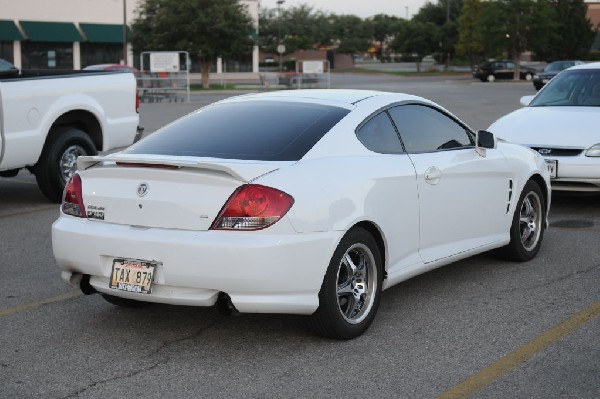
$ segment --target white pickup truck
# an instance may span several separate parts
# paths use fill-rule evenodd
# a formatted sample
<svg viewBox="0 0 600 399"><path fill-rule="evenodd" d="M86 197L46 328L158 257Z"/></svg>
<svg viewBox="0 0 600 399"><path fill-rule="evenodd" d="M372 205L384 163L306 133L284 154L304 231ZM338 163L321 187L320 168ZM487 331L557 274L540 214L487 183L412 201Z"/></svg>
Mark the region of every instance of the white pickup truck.
<svg viewBox="0 0 600 399"><path fill-rule="evenodd" d="M131 73L73 71L42 71L11 70L0 72L0 177L15 177L20 169L26 168L35 175L40 190L50 200L60 202L64 186L76 169L76 157L83 155L95 155L99 151L105 151L130 145L139 139L143 130L139 126L139 100L135 78Z"/></svg>

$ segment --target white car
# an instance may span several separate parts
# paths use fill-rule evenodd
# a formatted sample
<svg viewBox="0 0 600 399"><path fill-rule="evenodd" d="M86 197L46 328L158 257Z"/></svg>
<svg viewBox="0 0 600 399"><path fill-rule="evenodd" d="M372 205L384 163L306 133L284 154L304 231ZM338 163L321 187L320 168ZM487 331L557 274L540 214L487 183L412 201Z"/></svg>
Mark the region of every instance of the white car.
<svg viewBox="0 0 600 399"><path fill-rule="evenodd" d="M542 154L548 164L552 177L552 190L560 191L600 192L600 63L590 63L569 68L555 77L535 96L526 96L521 99L521 103L526 106L503 117L492 124L488 130L494 133L498 138L530 147Z"/></svg>
<svg viewBox="0 0 600 399"><path fill-rule="evenodd" d="M216 307L224 311L306 314L318 334L348 340L363 333L374 319L382 290L413 276L475 254L498 248L504 256L517 261L528 261L536 255L542 242L550 201L549 173L540 155L522 146L497 142L491 132L474 133L458 119L429 100L405 94L352 90L299 90L246 95L227 99L203 108L167 126L120 153L104 156L78 158L78 171L66 188L60 216L52 228L53 250L64 280L88 294L97 292L115 305L136 306L149 302Z"/></svg>

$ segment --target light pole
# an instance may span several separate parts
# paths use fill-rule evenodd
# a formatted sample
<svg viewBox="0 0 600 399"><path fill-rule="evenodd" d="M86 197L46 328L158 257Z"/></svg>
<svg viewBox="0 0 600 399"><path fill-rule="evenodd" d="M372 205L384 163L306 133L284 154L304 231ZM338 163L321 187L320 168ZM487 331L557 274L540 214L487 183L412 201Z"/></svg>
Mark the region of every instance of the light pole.
<svg viewBox="0 0 600 399"><path fill-rule="evenodd" d="M278 15L278 43L277 50L279 54L279 72L283 71L282 70L282 55L285 51L285 47L282 45L281 40L281 5L286 1L284 0L277 0L276 5L277 3Z"/></svg>
<svg viewBox="0 0 600 399"><path fill-rule="evenodd" d="M127 66L127 40L126 42L127 36L127 27L126 6L126 0L123 0L123 64Z"/></svg>

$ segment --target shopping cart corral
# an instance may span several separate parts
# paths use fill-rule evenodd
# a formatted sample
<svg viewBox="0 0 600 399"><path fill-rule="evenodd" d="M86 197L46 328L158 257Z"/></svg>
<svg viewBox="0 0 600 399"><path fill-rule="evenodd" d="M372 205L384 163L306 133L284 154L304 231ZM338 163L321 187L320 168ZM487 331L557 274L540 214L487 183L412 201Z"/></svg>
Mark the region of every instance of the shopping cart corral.
<svg viewBox="0 0 600 399"><path fill-rule="evenodd" d="M189 54L184 51L160 51L158 52L144 52L140 54L141 75L137 78L140 101L145 102L161 102L165 100L171 102L190 102Z"/></svg>
<svg viewBox="0 0 600 399"><path fill-rule="evenodd" d="M161 102L164 100L171 102L180 102L189 101L189 81L187 72L143 72L138 79L138 89L140 93L140 100L143 102Z"/></svg>

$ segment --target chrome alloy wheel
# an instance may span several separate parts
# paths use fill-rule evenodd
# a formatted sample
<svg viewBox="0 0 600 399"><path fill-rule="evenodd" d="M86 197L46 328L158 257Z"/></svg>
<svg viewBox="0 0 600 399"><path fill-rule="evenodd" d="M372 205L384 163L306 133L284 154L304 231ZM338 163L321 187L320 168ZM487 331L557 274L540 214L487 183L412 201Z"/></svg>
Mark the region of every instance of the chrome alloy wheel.
<svg viewBox="0 0 600 399"><path fill-rule="evenodd" d="M523 200L520 212L520 234L522 246L525 250L530 251L535 248L539 240L543 227L543 212L541 199L537 193L531 190Z"/></svg>
<svg viewBox="0 0 600 399"><path fill-rule="evenodd" d="M337 278L337 298L338 308L341 314L346 321L351 324L357 324L364 320L369 314L373 305L378 280L377 275L377 269L374 257L370 249L365 245L358 243L348 248L341 260L338 267Z"/></svg>
<svg viewBox="0 0 600 399"><path fill-rule="evenodd" d="M77 170L77 166L76 161L79 156L87 155L86 150L82 147L78 145L71 145L64 151L59 161L60 172L60 176L62 180L66 183L75 172Z"/></svg>

